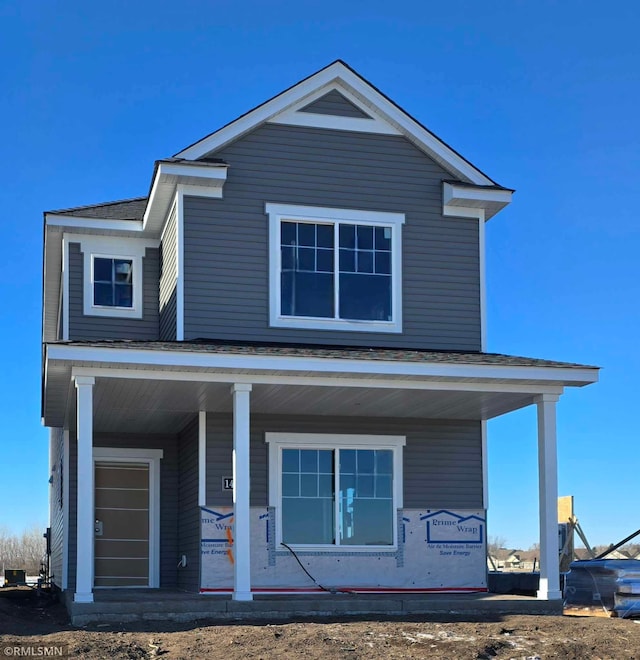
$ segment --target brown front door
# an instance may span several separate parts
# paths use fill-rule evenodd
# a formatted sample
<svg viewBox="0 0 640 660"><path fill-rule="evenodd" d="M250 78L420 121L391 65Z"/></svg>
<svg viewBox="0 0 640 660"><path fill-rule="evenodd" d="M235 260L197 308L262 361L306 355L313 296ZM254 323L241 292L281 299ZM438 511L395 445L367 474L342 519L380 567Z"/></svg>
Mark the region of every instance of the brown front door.
<svg viewBox="0 0 640 660"><path fill-rule="evenodd" d="M149 464L132 462L111 462L107 460L95 462L95 562L94 587L149 587L149 529L150 525Z"/></svg>

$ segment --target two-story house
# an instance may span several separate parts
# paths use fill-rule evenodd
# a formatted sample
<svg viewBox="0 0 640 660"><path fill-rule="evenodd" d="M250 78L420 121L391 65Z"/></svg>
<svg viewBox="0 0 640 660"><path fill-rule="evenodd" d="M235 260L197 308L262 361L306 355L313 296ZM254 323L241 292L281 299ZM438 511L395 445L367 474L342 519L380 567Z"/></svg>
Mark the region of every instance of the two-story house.
<svg viewBox="0 0 640 660"><path fill-rule="evenodd" d="M496 183L342 62L338 60L169 158L156 161L146 197L45 213L43 344L43 421L51 430L52 579L71 602L92 603L96 589L141 587L230 594L237 600L250 600L253 594L311 591L321 588L358 591L486 591L487 420L526 406L537 405L540 481L541 598L560 599L557 568L556 403L566 386L581 386L597 381L597 368L485 352L485 223L512 201L512 191Z"/></svg>

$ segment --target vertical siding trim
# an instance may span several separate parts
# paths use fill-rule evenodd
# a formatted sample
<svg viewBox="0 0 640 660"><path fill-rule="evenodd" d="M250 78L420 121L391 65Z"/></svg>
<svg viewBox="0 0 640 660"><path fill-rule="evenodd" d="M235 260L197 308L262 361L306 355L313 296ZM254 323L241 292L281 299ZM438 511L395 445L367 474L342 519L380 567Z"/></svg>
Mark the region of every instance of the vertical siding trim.
<svg viewBox="0 0 640 660"><path fill-rule="evenodd" d="M483 484L483 507L486 511L488 508L488 463L487 448L488 444L487 441L487 420L481 420L481 453Z"/></svg>
<svg viewBox="0 0 640 660"><path fill-rule="evenodd" d="M63 243L62 265L63 271L62 275L63 279L62 286L63 291L62 310L63 317L62 322L62 339L66 342L69 338L69 325L70 307L69 284L69 241L67 234L63 234L62 245Z"/></svg>
<svg viewBox="0 0 640 660"><path fill-rule="evenodd" d="M177 187L176 198L177 249L176 252L177 271L176 294L176 341L184 341L184 192L180 183Z"/></svg>
<svg viewBox="0 0 640 660"><path fill-rule="evenodd" d="M62 577L62 590L68 589L69 567L69 522L70 500L71 481L70 468L70 435L68 429L64 429L63 434L63 554Z"/></svg>
<svg viewBox="0 0 640 660"><path fill-rule="evenodd" d="M207 415L205 410L199 411L198 440L198 504L201 508L207 505L206 498L206 433Z"/></svg>
<svg viewBox="0 0 640 660"><path fill-rule="evenodd" d="M486 270L485 247L485 217L484 210L478 208L479 214L478 244L479 250L479 282L480 304L480 333L481 351L486 353L487 347L487 315L486 292Z"/></svg>

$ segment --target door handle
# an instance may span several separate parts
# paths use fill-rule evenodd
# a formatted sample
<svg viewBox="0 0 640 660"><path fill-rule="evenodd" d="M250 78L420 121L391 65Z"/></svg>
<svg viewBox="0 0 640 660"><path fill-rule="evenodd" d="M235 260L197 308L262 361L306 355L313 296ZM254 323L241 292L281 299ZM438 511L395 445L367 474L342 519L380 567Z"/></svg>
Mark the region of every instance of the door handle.
<svg viewBox="0 0 640 660"><path fill-rule="evenodd" d="M96 519L94 528L95 530L95 535L98 536L102 536L103 534L103 522L99 520L97 520Z"/></svg>

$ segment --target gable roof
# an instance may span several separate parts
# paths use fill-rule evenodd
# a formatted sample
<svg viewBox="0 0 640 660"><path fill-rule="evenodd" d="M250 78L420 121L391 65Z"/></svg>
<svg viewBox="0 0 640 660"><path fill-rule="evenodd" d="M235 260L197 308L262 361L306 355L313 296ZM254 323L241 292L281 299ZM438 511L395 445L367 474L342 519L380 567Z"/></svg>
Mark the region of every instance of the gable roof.
<svg viewBox="0 0 640 660"><path fill-rule="evenodd" d="M337 60L251 110L219 129L178 152L175 157L195 160L221 148L265 122L284 123L296 123L305 119L293 117L297 114L305 114L304 107L335 90L357 107L376 119L344 118L352 123L344 123L344 130L358 130L356 122L371 122L371 132L382 132L384 125L390 134L403 135L454 176L468 183L484 186L499 185L414 118L388 97L341 60Z"/></svg>

